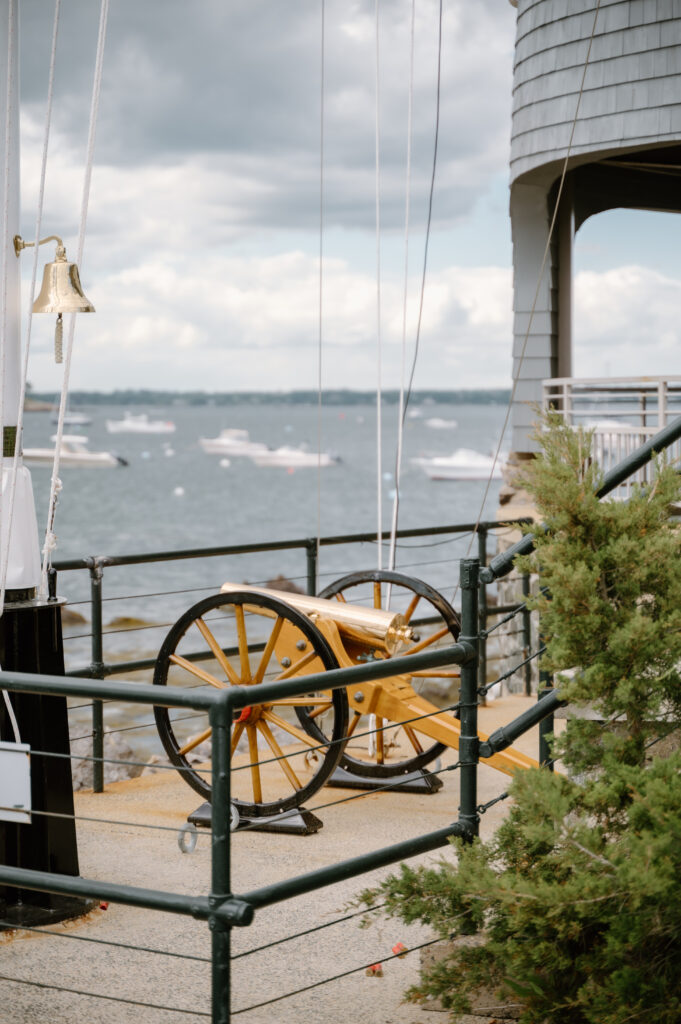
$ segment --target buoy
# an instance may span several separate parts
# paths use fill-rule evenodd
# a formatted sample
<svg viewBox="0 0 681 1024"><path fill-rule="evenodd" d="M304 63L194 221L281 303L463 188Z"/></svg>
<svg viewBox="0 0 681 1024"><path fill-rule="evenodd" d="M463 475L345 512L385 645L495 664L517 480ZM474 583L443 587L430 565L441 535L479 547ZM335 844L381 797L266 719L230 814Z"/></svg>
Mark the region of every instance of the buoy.
<svg viewBox="0 0 681 1024"><path fill-rule="evenodd" d="M404 958L408 952L408 948L401 942L397 942L392 948L392 953L396 955L399 958Z"/></svg>
<svg viewBox="0 0 681 1024"><path fill-rule="evenodd" d="M370 977L383 977L383 972L382 965L379 963L370 966L365 969L365 974Z"/></svg>
<svg viewBox="0 0 681 1024"><path fill-rule="evenodd" d="M228 468L231 464L231 463L230 459L226 458L222 458L219 463L220 467L224 468Z"/></svg>
<svg viewBox="0 0 681 1024"><path fill-rule="evenodd" d="M180 497L185 495L185 489L181 486L179 486L174 488L173 493L174 496Z"/></svg>

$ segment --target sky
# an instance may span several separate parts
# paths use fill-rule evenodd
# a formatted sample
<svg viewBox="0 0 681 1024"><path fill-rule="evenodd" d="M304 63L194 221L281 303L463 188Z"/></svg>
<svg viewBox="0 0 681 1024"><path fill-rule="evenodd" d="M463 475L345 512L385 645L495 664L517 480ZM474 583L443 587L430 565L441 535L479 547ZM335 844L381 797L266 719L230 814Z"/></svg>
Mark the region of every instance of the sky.
<svg viewBox="0 0 681 1024"><path fill-rule="evenodd" d="M415 0L411 146L408 154L412 0L380 0L377 42L375 0L324 0L324 48L320 0L111 0L81 279L97 313L78 316L71 372L72 389L147 388L220 391L313 389L343 387L398 388L413 355L421 296L436 123L438 0ZM505 0L449 0L444 4L439 130L419 346L414 377L415 388L510 387L511 366L511 249L508 213L508 170L515 9ZM615 211L588 220L577 235L575 264L574 375L679 373L679 301L681 297L681 226L673 215ZM71 259L77 249L99 16L95 0L62 0L42 232L62 235ZM34 238L54 7L43 0L21 0L22 234ZM28 377L35 390L59 390L62 371L54 364L52 318L34 317Z"/></svg>

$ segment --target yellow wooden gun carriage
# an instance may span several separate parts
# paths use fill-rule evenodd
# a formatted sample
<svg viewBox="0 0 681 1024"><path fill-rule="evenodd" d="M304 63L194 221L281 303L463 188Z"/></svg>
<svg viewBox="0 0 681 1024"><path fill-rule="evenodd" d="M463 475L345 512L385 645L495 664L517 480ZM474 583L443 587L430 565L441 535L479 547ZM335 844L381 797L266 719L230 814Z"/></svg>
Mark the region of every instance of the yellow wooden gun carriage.
<svg viewBox="0 0 681 1024"><path fill-rule="evenodd" d="M316 597L228 583L219 592L191 607L171 629L160 651L153 680L157 685L229 687L300 677L454 643L459 636L459 618L440 592L415 578L394 572L368 571L342 577ZM342 767L346 779L390 785L425 769L447 748L458 748L460 728L455 710L440 710L418 692L425 680L444 680L456 694L457 667L388 677L338 690L321 690L243 708L233 724L231 744L233 801L242 819L268 818L299 807ZM198 714L155 707L157 725L165 750L188 784L209 801L211 792L210 727ZM486 763L508 774L537 763L514 749L493 755Z"/></svg>

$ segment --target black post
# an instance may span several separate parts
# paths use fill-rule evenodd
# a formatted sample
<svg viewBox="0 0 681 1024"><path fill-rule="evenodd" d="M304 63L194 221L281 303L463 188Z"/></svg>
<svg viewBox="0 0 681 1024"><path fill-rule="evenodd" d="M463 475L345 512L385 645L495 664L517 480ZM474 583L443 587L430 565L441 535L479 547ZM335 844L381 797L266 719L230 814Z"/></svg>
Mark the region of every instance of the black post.
<svg viewBox="0 0 681 1024"><path fill-rule="evenodd" d="M317 541L313 539L309 539L306 543L307 582L307 593L312 596L315 596L317 592L317 574L318 570L317 561Z"/></svg>
<svg viewBox="0 0 681 1024"><path fill-rule="evenodd" d="M477 690L479 641L478 634L478 605L479 563L477 559L463 559L460 568L460 584L462 596L462 629L459 641L473 646L476 657L461 666L460 707L461 728L459 745L460 769L460 820L466 829L469 837L477 836L479 829L479 817L477 809L477 777L479 757L478 722L478 694Z"/></svg>
<svg viewBox="0 0 681 1024"><path fill-rule="evenodd" d="M481 637L478 654L478 684L480 691L484 691L487 681L487 639L486 634L488 618L487 611L487 599L486 584L480 578L478 595L479 609L478 617L479 623L478 633ZM487 560L487 527L478 527L478 556L480 565L485 567ZM482 703L486 703L484 697Z"/></svg>
<svg viewBox="0 0 681 1024"><path fill-rule="evenodd" d="M226 702L211 708L210 719L212 730L212 763L213 767L211 820L212 836L212 874L209 904L213 910L231 896L230 843L231 797L230 774L230 726L231 710ZM230 971L231 939L231 925L212 915L208 922L212 932L212 1024L229 1024L231 1016Z"/></svg>
<svg viewBox="0 0 681 1024"><path fill-rule="evenodd" d="M30 824L0 821L0 863L10 866L77 876L79 872L75 825L66 698L15 692L7 693L18 727L19 741L30 746L30 773L31 807L35 811ZM54 599L44 600L34 598L32 591L10 591L0 622L0 660L3 670L64 676L64 665L60 602ZM0 916L19 926L53 922L86 913L94 904L92 900L2 886L0 890ZM0 699L0 735L4 741L14 742L17 738L6 703Z"/></svg>
<svg viewBox="0 0 681 1024"><path fill-rule="evenodd" d="M91 620L92 624L90 677L100 679L104 678L102 609L102 592L103 568L94 558L90 566L91 606ZM102 793L104 789L103 752L103 705L101 700L94 699L92 706L92 724L93 792Z"/></svg>

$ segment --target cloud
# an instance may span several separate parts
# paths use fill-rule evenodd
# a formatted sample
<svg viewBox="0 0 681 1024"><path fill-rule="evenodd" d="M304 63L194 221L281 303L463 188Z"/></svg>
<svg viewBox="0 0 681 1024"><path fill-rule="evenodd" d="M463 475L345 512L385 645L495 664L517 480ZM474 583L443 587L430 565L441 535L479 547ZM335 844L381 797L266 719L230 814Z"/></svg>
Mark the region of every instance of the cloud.
<svg viewBox="0 0 681 1024"><path fill-rule="evenodd" d="M286 4L276 0L250 0L246 5L227 5L221 0L187 4L185 0L122 0L111 7L97 139L96 162L109 168L154 169L161 179L170 168L182 172L198 167L213 179L213 195L224 203L223 219L235 225L316 229L318 218L321 82L321 7L314 1ZM444 6L438 184L434 214L437 223L446 224L466 215L508 156L513 17L499 18L498 2L460 3ZM373 224L375 141L375 33L373 0L327 0L325 27L325 214L328 225L366 229ZM404 203L411 5L409 0L390 0L381 4L379 100L383 224L386 229L401 225ZM99 5L76 0L63 7L55 89L54 123L67 147L85 151ZM429 0L416 6L412 184L414 204L423 206L428 191L434 146L438 2ZM42 126L52 25L40 0L24 0L22 86L26 115Z"/></svg>
<svg viewBox="0 0 681 1024"><path fill-rule="evenodd" d="M681 280L643 266L630 265L611 269L603 273L581 272L575 277L574 372L580 376L624 376L667 375L678 371L681 340L678 311L681 300Z"/></svg>

